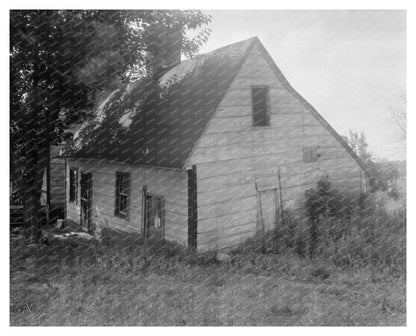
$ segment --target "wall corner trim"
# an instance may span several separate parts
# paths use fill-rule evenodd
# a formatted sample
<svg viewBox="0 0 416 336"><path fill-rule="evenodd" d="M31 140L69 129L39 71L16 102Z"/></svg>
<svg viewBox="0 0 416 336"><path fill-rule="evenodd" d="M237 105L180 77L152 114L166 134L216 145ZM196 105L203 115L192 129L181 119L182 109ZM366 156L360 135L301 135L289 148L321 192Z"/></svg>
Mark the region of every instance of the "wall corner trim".
<svg viewBox="0 0 416 336"><path fill-rule="evenodd" d="M192 165L192 168L188 170L188 248L195 251L197 250L197 174L196 165Z"/></svg>

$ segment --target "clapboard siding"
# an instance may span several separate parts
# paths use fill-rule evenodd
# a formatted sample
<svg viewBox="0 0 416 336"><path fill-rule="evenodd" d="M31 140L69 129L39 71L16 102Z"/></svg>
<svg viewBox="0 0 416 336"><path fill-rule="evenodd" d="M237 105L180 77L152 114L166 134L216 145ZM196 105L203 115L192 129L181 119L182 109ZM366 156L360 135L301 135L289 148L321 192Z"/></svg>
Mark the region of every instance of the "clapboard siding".
<svg viewBox="0 0 416 336"><path fill-rule="evenodd" d="M225 215L212 218L202 219L198 219L198 231L199 233L215 231L216 230L221 230L227 227L231 227L243 225L252 222L256 222L257 216L257 209L252 209L248 210L244 210L233 214L225 214Z"/></svg>
<svg viewBox="0 0 416 336"><path fill-rule="evenodd" d="M147 192L160 195L165 197L165 239L186 244L187 236L187 176L186 171L169 169L140 167L129 165L111 163L103 161L75 160L71 159L67 164L67 169L78 168L80 180L81 172L92 172L92 222L101 227L107 227L127 231L142 232L142 186L147 185ZM114 215L115 201L115 186L116 172L131 173L130 208L128 219L124 219ZM67 218L78 223L80 219L79 206L80 185L78 188L78 204L71 203L67 198ZM69 171L67 175L67 185L69 189Z"/></svg>
<svg viewBox="0 0 416 336"><path fill-rule="evenodd" d="M252 185L253 181L252 177L242 172L238 173L234 173L221 175L220 176L208 177L199 179L198 184L198 191L200 194L211 191L216 190L221 186L224 188L231 188L244 185Z"/></svg>
<svg viewBox="0 0 416 336"><path fill-rule="evenodd" d="M243 198L251 196L255 196L256 192L253 184L244 184L240 185L228 186L222 188L217 185L217 189L204 192L199 191L198 196L198 205L202 207L203 206L225 202L230 201L236 198L236 197Z"/></svg>
<svg viewBox="0 0 416 336"><path fill-rule="evenodd" d="M236 194L236 198L225 202L221 202L210 205L206 205L200 206L198 204L198 220L201 220L210 218L214 218L227 215L228 214L240 213L243 209L248 210L256 209L256 200L255 196L251 196L239 198Z"/></svg>
<svg viewBox="0 0 416 336"><path fill-rule="evenodd" d="M233 247L255 234L257 226L257 211L256 178L263 176L272 176L275 182L274 187L280 185L284 207L296 211L297 216L304 215L304 194L306 189L315 187L318 179L327 173L337 185L358 193L362 185L362 169L355 160L332 134L287 88L275 74L261 52L256 46L247 58L199 140L188 162L188 166L197 164L198 194L198 251ZM270 126L260 127L252 127L251 85L268 85L270 98ZM303 163L303 148L318 145L319 158L317 162ZM280 170L280 183L277 181Z"/></svg>
<svg viewBox="0 0 416 336"><path fill-rule="evenodd" d="M240 144L254 142L273 141L277 142L281 140L291 139L295 141L303 136L303 126L299 127L286 127L278 130L271 128L253 128L245 130L232 132L224 132L216 133L214 129L211 134L206 134L201 138L198 149L207 147L231 145L232 144ZM313 141L313 139L320 139L326 137L319 135L311 136L308 138ZM326 143L330 144L331 143L329 139L333 135L326 135L328 139ZM228 122L226 120L222 122Z"/></svg>
<svg viewBox="0 0 416 336"><path fill-rule="evenodd" d="M257 129L238 132L217 133L211 134L206 134L201 140L197 149L208 147L215 147L239 144L246 144L254 142L266 142L270 141L274 143L287 142L288 138L290 141L289 146L303 146L306 140L311 146L319 145L321 147L331 147L342 148L338 142L334 142L333 136L329 134L322 135L308 136L303 136L303 128L299 127L295 128L287 128L276 131L276 129Z"/></svg>
<svg viewBox="0 0 416 336"><path fill-rule="evenodd" d="M350 158L350 154L338 146L334 146L331 144L325 144L319 145L318 140L312 143L308 142L306 143L304 139L298 138L288 144L286 139L277 140L273 141L271 140L236 143L229 145L216 146L197 148L194 153L194 159L200 163L216 162L220 161L244 158L255 156L261 156L273 154L277 156L283 156L287 159L299 157L299 152L306 146L319 146L318 152L322 160L336 158Z"/></svg>

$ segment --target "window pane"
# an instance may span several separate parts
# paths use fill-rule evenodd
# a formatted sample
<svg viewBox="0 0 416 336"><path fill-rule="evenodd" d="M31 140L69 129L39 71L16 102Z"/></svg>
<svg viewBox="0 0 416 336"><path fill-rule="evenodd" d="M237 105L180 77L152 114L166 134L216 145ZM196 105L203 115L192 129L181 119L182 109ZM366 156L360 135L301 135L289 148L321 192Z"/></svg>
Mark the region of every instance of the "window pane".
<svg viewBox="0 0 416 336"><path fill-rule="evenodd" d="M269 125L268 106L267 102L267 98L268 88L260 88L252 87L253 119L253 126L262 126Z"/></svg>
<svg viewBox="0 0 416 336"><path fill-rule="evenodd" d="M123 195L120 195L120 212L125 213L127 209L127 196Z"/></svg>
<svg viewBox="0 0 416 336"><path fill-rule="evenodd" d="M122 176L121 179L121 192L123 193L127 193L128 187L129 187L128 184L128 177L126 176Z"/></svg>
<svg viewBox="0 0 416 336"><path fill-rule="evenodd" d="M119 194L121 190L121 188L122 176L118 175L117 178L117 193Z"/></svg>
<svg viewBox="0 0 416 336"><path fill-rule="evenodd" d="M115 213L118 214L126 215L128 214L129 192L130 176L125 174L119 174L119 172L116 176L116 208Z"/></svg>

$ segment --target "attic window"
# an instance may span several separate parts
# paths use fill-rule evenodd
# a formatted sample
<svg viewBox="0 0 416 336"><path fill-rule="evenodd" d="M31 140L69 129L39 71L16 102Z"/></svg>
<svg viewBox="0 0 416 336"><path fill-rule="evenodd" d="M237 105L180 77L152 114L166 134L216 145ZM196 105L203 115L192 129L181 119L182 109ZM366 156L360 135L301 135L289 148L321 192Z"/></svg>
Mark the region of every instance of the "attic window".
<svg viewBox="0 0 416 336"><path fill-rule="evenodd" d="M116 194L115 196L116 200L115 211L115 215L124 218L128 217L130 198L130 173L124 173L116 172Z"/></svg>
<svg viewBox="0 0 416 336"><path fill-rule="evenodd" d="M319 156L318 151L319 146L313 146L311 147L307 147L303 149L303 162L306 163L310 163L315 162L317 161Z"/></svg>
<svg viewBox="0 0 416 336"><path fill-rule="evenodd" d="M252 98L253 120L253 126L266 126L270 125L269 87L267 86L252 86L251 90L252 94Z"/></svg>

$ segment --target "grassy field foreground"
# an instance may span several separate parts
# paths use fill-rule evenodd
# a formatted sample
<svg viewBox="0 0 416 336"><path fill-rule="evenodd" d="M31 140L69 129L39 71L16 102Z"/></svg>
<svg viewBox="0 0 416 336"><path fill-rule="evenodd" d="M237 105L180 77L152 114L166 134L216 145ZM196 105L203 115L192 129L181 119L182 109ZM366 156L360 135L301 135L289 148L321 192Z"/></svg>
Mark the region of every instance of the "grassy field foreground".
<svg viewBox="0 0 416 336"><path fill-rule="evenodd" d="M217 263L213 254L195 257L170 246L145 246L134 235L116 239L99 241L74 238L52 241L50 245L28 246L22 238L11 239L10 325L404 325L406 321L406 290L405 277L394 275L382 270L375 271L370 268L338 268L318 259L301 258L291 252L281 255L239 251L232 254L232 262L228 264Z"/></svg>

